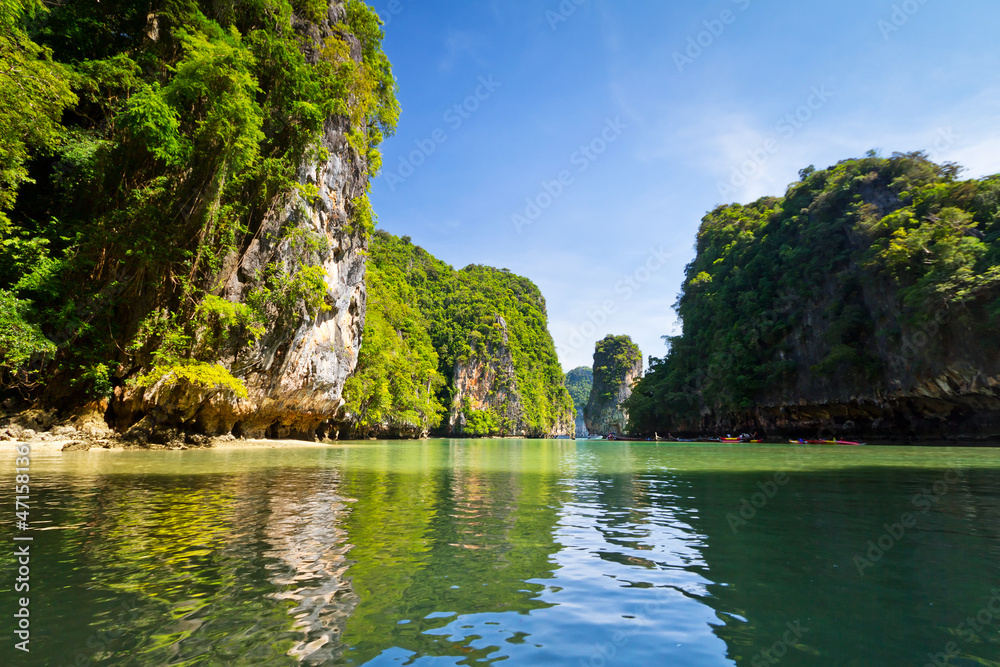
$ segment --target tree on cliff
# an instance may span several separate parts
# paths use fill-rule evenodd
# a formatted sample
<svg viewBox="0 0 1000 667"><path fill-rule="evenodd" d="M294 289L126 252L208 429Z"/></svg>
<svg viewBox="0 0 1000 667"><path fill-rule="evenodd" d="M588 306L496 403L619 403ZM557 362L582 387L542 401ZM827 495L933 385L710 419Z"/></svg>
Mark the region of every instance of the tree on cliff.
<svg viewBox="0 0 1000 667"><path fill-rule="evenodd" d="M503 435L519 433L538 437L568 426L572 418L572 401L564 386L564 380L547 323L544 298L532 281L502 269L473 265L457 271L410 241L379 230L371 239L368 288L370 322L366 326L359 366L345 392L352 428L363 427L385 435L418 434L429 430L470 435ZM459 395L460 387L468 386L477 396ZM376 415L371 406L382 406Z"/></svg>
<svg viewBox="0 0 1000 667"><path fill-rule="evenodd" d="M593 368L582 366L571 370L566 374L565 383L567 389L574 403L574 407L581 418L585 407L588 401L593 384Z"/></svg>
<svg viewBox="0 0 1000 667"><path fill-rule="evenodd" d="M379 17L360 0L189 0L117 0L53 3L45 13L34 0L0 0L0 247L0 338L24 341L17 347L0 349L0 381L7 387L46 379L47 400L65 405L110 395L114 386L173 376L240 388L241 381L213 363L230 347L253 344L268 323L326 310L325 269L317 263L259 266L262 285L244 304L216 298L251 244L282 241L280 234L265 239L264 224L298 197L305 201L319 197L319 188L299 179L303 166L327 160L321 140L332 126L342 127L361 173L379 169L378 143L396 124L395 82L382 48ZM348 204L356 234L367 234L373 221L364 192ZM300 233L290 241L317 255L327 240ZM293 224L281 231L296 235Z"/></svg>
<svg viewBox="0 0 1000 667"><path fill-rule="evenodd" d="M697 234L696 258L690 263L676 309L683 323L682 335L670 338L668 355L656 361L626 404L637 432L730 427L753 419L761 406L793 406L802 400L845 405L864 397L883 403L895 394L903 401L908 392L949 372L948 386L956 379L955 369L974 368L985 376L1000 374L1000 363L995 352L1000 341L1000 176L962 182L957 165L932 163L923 153L897 154L882 159L871 152L866 158L846 160L825 170L802 170L802 181L791 184L783 197L766 197L750 204L721 206L705 216ZM965 389L956 385L948 390L958 398Z"/></svg>
<svg viewBox="0 0 1000 667"><path fill-rule="evenodd" d="M609 335L596 343L594 355L593 384L584 413L586 426L589 432L604 435L611 433L622 434L626 433L628 416L622 405L632 393L633 384L642 376L642 353L636 344L627 335L617 336Z"/></svg>

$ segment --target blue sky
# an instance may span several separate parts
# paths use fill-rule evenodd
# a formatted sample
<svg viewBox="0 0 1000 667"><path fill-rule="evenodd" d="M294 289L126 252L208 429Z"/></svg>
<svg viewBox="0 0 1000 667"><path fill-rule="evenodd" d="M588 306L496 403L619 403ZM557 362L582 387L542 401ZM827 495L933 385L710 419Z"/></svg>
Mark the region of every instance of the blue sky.
<svg viewBox="0 0 1000 667"><path fill-rule="evenodd" d="M380 228L405 236L457 268L476 263L506 268L534 280L546 297L551 330L564 370L591 364L594 342L609 333L631 335L646 356L665 353L661 335L679 332L673 309L702 215L720 204L782 194L805 165L824 167L875 148L881 152L927 150L935 160L960 162L973 177L1000 172L1000 50L996 36L1000 6L995 0L841 0L819 3L753 0L562 0L534 1L368 0L386 22L384 47L394 66L402 112L397 134L383 144L384 168L371 187Z"/></svg>

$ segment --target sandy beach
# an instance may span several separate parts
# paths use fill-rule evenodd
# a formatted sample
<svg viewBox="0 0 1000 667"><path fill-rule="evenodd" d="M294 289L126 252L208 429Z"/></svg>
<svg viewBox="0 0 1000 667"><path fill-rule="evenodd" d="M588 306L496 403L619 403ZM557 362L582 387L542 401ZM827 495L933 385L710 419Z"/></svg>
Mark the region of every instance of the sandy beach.
<svg viewBox="0 0 1000 667"><path fill-rule="evenodd" d="M33 452L43 452L50 453L66 451L85 451L96 452L120 450L135 451L213 449L270 449L315 448L334 446L343 443L331 442L316 442L293 440L239 439L212 438L206 446L186 445L180 446L158 445L138 445L116 440L90 442L62 437L53 437L49 438L37 438L29 441L19 440L0 441L0 453L13 453L17 445L28 444Z"/></svg>

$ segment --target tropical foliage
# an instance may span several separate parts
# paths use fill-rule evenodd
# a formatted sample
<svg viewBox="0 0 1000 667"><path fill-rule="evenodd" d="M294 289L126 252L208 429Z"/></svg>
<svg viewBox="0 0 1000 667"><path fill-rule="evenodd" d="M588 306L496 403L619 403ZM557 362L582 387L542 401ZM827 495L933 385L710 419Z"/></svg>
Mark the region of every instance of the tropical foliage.
<svg viewBox="0 0 1000 667"><path fill-rule="evenodd" d="M776 399L787 386L821 388L827 393L876 392L900 381L899 359L917 332L936 331L942 321L961 322L984 351L996 345L1000 298L1000 175L978 180L960 180L956 164L935 164L922 153L896 154L884 159L871 152L864 158L847 160L825 170L805 169L782 197L766 197L750 204L721 206L704 217L698 233L695 258L688 266L682 292L675 307L684 324L681 336L665 337L669 348L665 357L652 360L652 367L627 403L634 430L650 432L695 422L704 415L746 410L763 401ZM912 361L919 366L929 349Z"/></svg>
<svg viewBox="0 0 1000 667"><path fill-rule="evenodd" d="M589 423L609 408L617 410L621 389L630 381L629 375L642 371L642 352L628 335L608 335L595 344L593 375L593 385L590 392L585 415Z"/></svg>
<svg viewBox="0 0 1000 667"><path fill-rule="evenodd" d="M518 404L526 430L536 435L550 432L558 419L572 415L572 402L563 384L563 376L548 328L544 299L533 282L504 270L474 264L458 271L434 257L405 237L399 238L379 230L372 237L368 280L369 300L368 319L358 370L345 391L349 410L366 428L381 424L390 430L400 422L422 421L431 430L442 423L442 411L453 406L456 367L473 362L502 366L505 352L509 352L513 367L514 386L509 389L508 401ZM465 417L467 435L494 435L512 432L516 425L502 417L508 410L458 405ZM392 366L394 359L412 359L408 365Z"/></svg>
<svg viewBox="0 0 1000 667"><path fill-rule="evenodd" d="M566 374L565 381L565 385L573 401L576 414L581 416L588 401L593 383L593 368L582 366L573 369Z"/></svg>
<svg viewBox="0 0 1000 667"><path fill-rule="evenodd" d="M266 267L262 286L239 312L222 313L211 295L220 292L223 273L256 237L264 220L296 197L317 195L299 181L300 166L326 158L319 140L332 123L342 123L359 162L376 171L380 161L375 147L396 124L395 82L382 48L379 17L360 0L332 3L316 0L115 0L57 3L45 8L35 0L0 0L0 211L0 337L18 339L18 345L0 350L4 385L26 386L43 378L103 378L99 387L93 381L71 384L96 394L107 390L107 369L114 369L115 382L149 367L182 376L181 365L213 362L221 346L238 339L252 343L267 313L303 301L310 312L323 308L324 278L322 266ZM350 203L359 235L371 230L371 213L365 196ZM228 336L241 327L247 335Z"/></svg>

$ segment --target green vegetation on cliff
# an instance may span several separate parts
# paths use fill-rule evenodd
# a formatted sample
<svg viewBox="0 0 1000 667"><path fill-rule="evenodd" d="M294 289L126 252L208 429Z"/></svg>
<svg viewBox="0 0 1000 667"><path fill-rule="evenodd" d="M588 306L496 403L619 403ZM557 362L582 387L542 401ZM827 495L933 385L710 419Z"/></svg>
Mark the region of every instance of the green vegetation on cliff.
<svg viewBox="0 0 1000 667"><path fill-rule="evenodd" d="M549 434L560 420L571 420L572 405L548 328L544 298L531 281L502 269L473 265L457 271L409 241L378 230L371 240L368 285L368 317L358 370L345 391L348 413L362 431L392 433L406 424L415 432L444 425L445 410L462 411L466 424L464 434L497 435L523 431L530 435ZM491 386L483 388L495 403L473 406L467 396L456 407L456 373L473 363L483 363L495 373ZM392 359L418 358L419 362L393 368ZM508 360L513 372L508 378L503 372ZM375 412L370 405L384 406Z"/></svg>
<svg viewBox="0 0 1000 667"><path fill-rule="evenodd" d="M372 245L373 259L367 263L366 278L368 301L365 326L357 369L347 381L344 392L345 408L356 430L364 436L385 433L400 435L419 435L423 430L440 426L443 408L437 396L445 381L438 371L438 356L431 341L427 321L418 308L417 291L408 283L403 267L383 259L381 232L377 232Z"/></svg>
<svg viewBox="0 0 1000 667"><path fill-rule="evenodd" d="M866 158L847 160L825 170L804 169L783 197L765 197L751 204L722 206L705 216L697 236L696 258L689 265L676 309L683 322L683 334L668 339L669 353L654 363L627 403L633 430L647 432L698 424L703 415L729 415L788 398L789 390L812 400L831 400L886 391L912 381L947 356L972 362L994 357L1000 311L1000 175L978 180L959 180L956 164L935 165L923 153L897 154L885 159L870 153ZM944 324L966 332L971 345L947 337Z"/></svg>
<svg viewBox="0 0 1000 667"><path fill-rule="evenodd" d="M573 401L577 415L581 417L589 398L593 383L593 368L582 366L571 370L566 374L565 381L565 385Z"/></svg>
<svg viewBox="0 0 1000 667"><path fill-rule="evenodd" d="M626 335L617 336L608 335L595 344L593 375L593 384L585 410L585 419L588 430L603 434L614 432L622 435L626 429L626 417L621 406L632 390L632 383L642 375L642 354L638 346Z"/></svg>
<svg viewBox="0 0 1000 667"><path fill-rule="evenodd" d="M110 0L43 5L33 0L0 0L0 213L0 338L18 342L0 349L0 383L26 387L58 377L48 388L68 394L106 395L125 374L141 381L156 380L147 374L212 377L215 362L224 346L252 343L270 312L292 317L285 305L303 302L311 312L326 307L322 266L266 267L265 285L243 306L211 300L267 218L292 201L292 194L315 198L315 187L301 185L299 171L304 162L326 159L319 140L334 122L343 128L359 162L378 170L377 144L396 124L395 82L381 47L382 33L377 15L359 0L329 4L324 0ZM365 196L350 204L360 234L371 228L371 217Z"/></svg>

